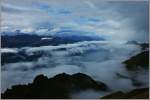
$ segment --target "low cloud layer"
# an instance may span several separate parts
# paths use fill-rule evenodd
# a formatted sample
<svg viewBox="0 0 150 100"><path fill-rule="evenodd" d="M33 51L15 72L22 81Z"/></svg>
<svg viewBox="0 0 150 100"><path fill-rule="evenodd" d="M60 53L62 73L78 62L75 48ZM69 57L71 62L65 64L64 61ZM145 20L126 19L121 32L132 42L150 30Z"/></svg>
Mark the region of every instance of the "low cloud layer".
<svg viewBox="0 0 150 100"><path fill-rule="evenodd" d="M19 84L27 83L32 82L32 81L36 75L41 74L47 75L48 77L52 77L57 74L65 72L69 74L73 74L79 72L85 73L85 74L89 75L96 80L102 81L103 82L108 85L111 91L112 90L120 90L127 91L136 87L132 85L132 81L130 79L118 78L116 74L119 73L126 76L130 76L128 72L122 62L132 56L140 52L140 50L139 46L122 43L112 43L106 42L102 43L102 41L90 41L88 42L82 42L71 44L56 46L47 46L22 48L19 50L25 50L27 54L31 54L34 52L43 52L43 56L39 58L38 59L37 61L23 62L18 62L14 63L6 64L2 66L2 90L3 92L6 88L10 88L12 85ZM148 84L147 80L148 76L148 71L146 74L144 70L140 72L138 77L137 75L137 79L142 82L144 86ZM73 96L77 96L77 97L81 94L73 94ZM141 77L145 78L143 80L139 80L140 78ZM10 51L12 50L8 50L6 51Z"/></svg>

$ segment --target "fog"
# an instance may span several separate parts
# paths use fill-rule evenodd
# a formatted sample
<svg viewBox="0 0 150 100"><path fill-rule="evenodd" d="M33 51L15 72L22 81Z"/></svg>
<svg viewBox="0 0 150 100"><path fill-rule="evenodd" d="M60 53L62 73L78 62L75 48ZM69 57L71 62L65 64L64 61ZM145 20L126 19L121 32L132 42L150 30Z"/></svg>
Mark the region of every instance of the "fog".
<svg viewBox="0 0 150 100"><path fill-rule="evenodd" d="M118 77L117 74L118 73L125 76L130 77L134 76L137 80L143 83L143 87L148 85L148 75L148 71L142 70L139 71L141 72L130 73L126 70L125 65L121 63L126 60L132 56L140 52L141 50L139 46L130 44L110 42L92 41L86 41L84 42L80 42L72 44L69 44L57 46L52 46L30 47L24 47L17 50L15 51L18 52L24 50L28 55L32 55L36 52L42 52L43 56L38 58L38 60L29 62L20 62L5 64L2 67L2 92L4 92L7 88L11 88L12 85L19 84L24 84L31 83L35 77L39 74L43 74L49 77L49 78L60 73L64 72L70 74L78 73L79 72L84 73L90 76L94 79L105 83L109 87L110 91L115 91L119 90L128 91L136 87L132 85L132 83L131 79L123 78ZM84 90L81 94L79 93L74 93L73 96L77 97L81 97L84 92ZM94 92L94 93L90 91L91 95L91 97L96 96L97 92ZM89 97L89 95L86 96ZM8 51L10 50L5 50Z"/></svg>

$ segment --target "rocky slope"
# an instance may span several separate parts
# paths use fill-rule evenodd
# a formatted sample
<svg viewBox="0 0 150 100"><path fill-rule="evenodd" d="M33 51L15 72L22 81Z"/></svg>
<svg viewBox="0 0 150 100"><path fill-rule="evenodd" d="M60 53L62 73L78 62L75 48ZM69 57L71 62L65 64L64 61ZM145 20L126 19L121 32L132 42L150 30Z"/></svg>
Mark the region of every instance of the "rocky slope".
<svg viewBox="0 0 150 100"><path fill-rule="evenodd" d="M130 70L134 70L138 68L138 67L147 68L149 67L149 51L144 51L138 54L123 62L126 66L127 69Z"/></svg>
<svg viewBox="0 0 150 100"><path fill-rule="evenodd" d="M149 97L149 88L142 88L140 89L135 89L127 93L121 92L123 91L117 91L119 92L112 93L101 98L102 99L148 99Z"/></svg>
<svg viewBox="0 0 150 100"><path fill-rule="evenodd" d="M12 88L11 89L7 89L4 94L1 94L2 98L12 99L41 99L52 99L56 98L57 99L70 98L69 95L69 93L76 91L87 90L87 89L91 89L99 91L105 91L107 90L107 86L103 83L98 81L93 80L92 78L84 74L80 73L75 74L71 75L70 75L63 73L56 76L52 78L45 77L47 76L41 75L37 76L34 80L33 83L26 85L18 85L12 86Z"/></svg>

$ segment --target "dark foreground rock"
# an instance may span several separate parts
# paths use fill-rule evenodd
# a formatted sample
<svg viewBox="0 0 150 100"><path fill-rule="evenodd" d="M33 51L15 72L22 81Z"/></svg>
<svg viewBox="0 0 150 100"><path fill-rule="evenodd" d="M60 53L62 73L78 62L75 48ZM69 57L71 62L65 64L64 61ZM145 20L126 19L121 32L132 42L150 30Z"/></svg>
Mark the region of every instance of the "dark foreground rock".
<svg viewBox="0 0 150 100"><path fill-rule="evenodd" d="M147 68L149 67L149 51L144 51L138 54L123 62L125 64L127 69L130 70L134 70L140 68L138 67Z"/></svg>
<svg viewBox="0 0 150 100"><path fill-rule="evenodd" d="M135 89L130 92L126 93L125 93L121 91L116 92L109 95L107 95L101 98L102 99L148 99L149 97L149 88L143 88L139 89Z"/></svg>
<svg viewBox="0 0 150 100"><path fill-rule="evenodd" d="M93 89L99 91L103 91L107 90L107 86L104 83L93 80L92 78L84 74L80 73L75 74L71 75L70 75L63 73L56 76L52 78L45 77L47 76L41 75L37 76L34 80L33 83L26 85L18 85L12 86L12 89L8 89L2 94L1 95L2 98L11 99L46 99L52 99L56 98L59 99L70 98L68 94L74 91L79 91L89 89Z"/></svg>

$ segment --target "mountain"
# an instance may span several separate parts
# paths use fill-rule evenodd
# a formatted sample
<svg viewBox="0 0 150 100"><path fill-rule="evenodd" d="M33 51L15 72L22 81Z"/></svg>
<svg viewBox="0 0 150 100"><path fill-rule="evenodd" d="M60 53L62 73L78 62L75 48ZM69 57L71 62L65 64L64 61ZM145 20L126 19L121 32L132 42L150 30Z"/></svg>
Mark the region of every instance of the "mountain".
<svg viewBox="0 0 150 100"><path fill-rule="evenodd" d="M12 88L11 89L7 89L4 93L1 94L2 99L68 99L66 98L70 99L71 98L70 95L71 92L78 92L84 90L92 89L98 91L107 91L108 89L108 88L104 83L97 81L93 80L92 78L87 75L80 73L78 73L71 75L63 73L57 75L52 78L49 78L43 75L38 75L33 81L33 82L26 85L18 85L12 86ZM148 99L149 97L149 88L137 88L139 89L134 89L128 92L125 92L119 91L111 93L100 98L101 99Z"/></svg>
<svg viewBox="0 0 150 100"><path fill-rule="evenodd" d="M134 70L140 68L138 67L147 68L149 67L149 51L144 51L138 54L123 62L125 64L127 69L130 70Z"/></svg>
<svg viewBox="0 0 150 100"><path fill-rule="evenodd" d="M139 89L135 89L129 92L125 93L121 91L118 91L105 96L100 98L101 99L148 99L149 97L149 88L141 88Z"/></svg>
<svg viewBox="0 0 150 100"><path fill-rule="evenodd" d="M123 62L126 66L127 69L130 70L137 70L139 68L148 68L149 66L149 43L139 43L136 41L129 41L125 44L132 44L137 45L141 48L141 52L136 55L133 56L127 60Z"/></svg>
<svg viewBox="0 0 150 100"><path fill-rule="evenodd" d="M75 92L76 90L76 92L84 90L92 89L98 91L105 91L108 89L106 85L104 83L97 81L93 80L92 78L87 75L80 73L78 73L71 75L63 73L57 75L52 78L49 78L43 75L39 75L34 79L33 83L31 83L27 85L17 85L11 87L13 88L10 89L8 89L0 96L4 99L41 99L64 99L71 98L70 95L70 93Z"/></svg>
<svg viewBox="0 0 150 100"><path fill-rule="evenodd" d="M95 36L79 35L71 34L73 35L65 35L59 34L51 36L42 36L26 34L22 33L22 35L20 32L20 34L9 36L11 35L2 35L1 38L1 44L2 42L1 47L4 48L13 48L28 47L34 47L45 46L50 45L57 46L55 45L65 44L77 42L86 41L99 40L103 41L106 40L100 37Z"/></svg>
<svg viewBox="0 0 150 100"><path fill-rule="evenodd" d="M140 44L136 41L127 41L126 44L133 44L137 45Z"/></svg>

